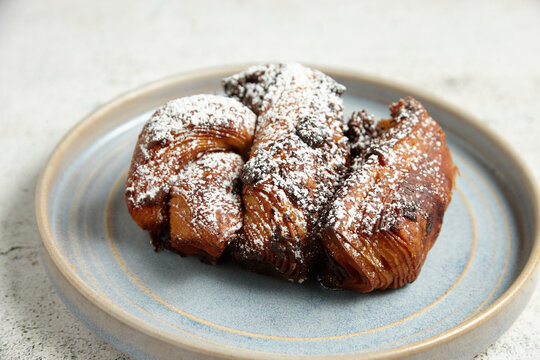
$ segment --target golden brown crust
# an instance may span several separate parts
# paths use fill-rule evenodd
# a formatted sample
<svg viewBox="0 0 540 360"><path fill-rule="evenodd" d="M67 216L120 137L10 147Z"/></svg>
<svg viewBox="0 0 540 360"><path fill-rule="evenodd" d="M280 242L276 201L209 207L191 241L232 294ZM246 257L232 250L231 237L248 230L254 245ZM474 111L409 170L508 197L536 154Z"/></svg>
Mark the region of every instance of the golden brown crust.
<svg viewBox="0 0 540 360"><path fill-rule="evenodd" d="M250 158L243 170L243 199L245 207L245 214L243 231L244 237L233 246L231 252L236 262L252 270L279 276L295 281L304 281L312 266L321 253L319 243L315 238L315 226L322 210L332 195L348 164L348 148L342 127L342 101L340 96L344 88L326 75L298 64L270 64L253 67L224 81L227 94L238 98L253 109L259 116Z"/></svg>
<svg viewBox="0 0 540 360"><path fill-rule="evenodd" d="M420 103L410 97L391 105L391 119L380 121L374 129L372 142L356 153L362 158L355 160L354 169L334 198L323 227L322 242L329 257L319 278L324 285L333 288L345 288L363 292L381 289L400 287L416 279L428 253L438 235L445 211L451 199L456 169L445 141L445 135L435 121L431 119Z"/></svg>
<svg viewBox="0 0 540 360"><path fill-rule="evenodd" d="M140 227L146 230L161 232L168 226L169 217L168 208L169 193L179 171L189 162L206 152L231 150L246 156L251 146L256 117L251 111L234 99L211 95L198 95L171 101L156 111L152 117L145 125L138 139L133 156L126 183L125 199L131 216Z"/></svg>
<svg viewBox="0 0 540 360"><path fill-rule="evenodd" d="M184 255L195 255L214 265L227 249L237 263L251 270L302 282L316 265L320 265L319 279L326 287L351 289L360 292L399 287L415 280L440 230L444 213L450 201L456 171L441 129L416 100L408 98L391 105L391 119L376 122L364 110L353 114L345 134L342 121L342 86L320 72L295 64L268 64L254 67L224 80L225 92L250 106L253 112L234 99L210 95L201 95L175 100L158 110L147 123L139 137L126 183L126 201L130 214L143 229L149 230L154 244Z"/></svg>
<svg viewBox="0 0 540 360"><path fill-rule="evenodd" d="M221 256L229 242L236 237L236 234L242 225L242 207L240 193L238 184L242 168L244 163L240 155L228 152L206 153L190 163L179 172L177 181L171 190L170 209L170 248L184 255L193 255L203 258L206 262L215 264Z"/></svg>

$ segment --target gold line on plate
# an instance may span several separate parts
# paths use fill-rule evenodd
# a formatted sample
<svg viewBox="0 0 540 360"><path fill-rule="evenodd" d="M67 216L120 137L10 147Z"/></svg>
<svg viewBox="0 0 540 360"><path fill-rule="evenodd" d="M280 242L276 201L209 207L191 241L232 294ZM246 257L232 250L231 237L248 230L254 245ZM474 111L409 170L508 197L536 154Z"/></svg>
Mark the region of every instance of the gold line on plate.
<svg viewBox="0 0 540 360"><path fill-rule="evenodd" d="M83 272L93 285L96 290L103 296L111 300L101 288L97 284L91 276L83 262L78 249L78 245L77 236L75 236L75 216L78 204L82 195L82 193L99 168L105 161L108 157L103 157L93 168L80 185L76 195L73 202L71 213L70 223L71 229L70 228L71 242L73 245L75 256L78 260L78 263ZM113 154L119 150L120 146L116 146L111 152ZM87 224L85 221L85 229Z"/></svg>
<svg viewBox="0 0 540 360"><path fill-rule="evenodd" d="M505 210L500 201L499 196L495 192L491 185L487 181L469 162L462 157L458 155L461 161L463 161L468 168L472 170L484 184L493 197L496 201L503 217L505 223L506 237L508 248L506 255L504 264L503 269L494 288L487 297L477 309L467 317L464 321L467 320L477 314L489 301L493 296L498 289L501 284L508 267L510 257L512 250L512 245L509 224L508 218ZM475 183L471 179L470 183L477 189L481 196L483 201L486 205L488 209L490 209L483 194L479 190ZM496 232L496 226L495 229Z"/></svg>
<svg viewBox="0 0 540 360"><path fill-rule="evenodd" d="M129 141L126 141L114 148L102 160L97 163L81 184L74 200L71 215L71 238L75 251L75 255L82 270L100 294L114 303L119 304L105 293L90 274L83 262L79 251L78 250L77 238L74 234L75 211L79 202L84 189L97 171L105 161L107 159L120 150ZM161 323L173 329L202 341L215 344L222 346L227 345L209 340L170 324L152 314L137 304L120 290L113 282L102 267L96 255L91 241L90 240L88 245L95 260L96 265L114 288L119 293L135 306ZM85 226L88 240L88 228ZM130 138L130 143L132 142Z"/></svg>
<svg viewBox="0 0 540 360"><path fill-rule="evenodd" d="M225 326L213 323L189 313L171 304L154 293L141 282L129 269L122 259L117 250L112 237L110 229L110 207L114 196L127 173L127 169L121 175L114 185L108 198L106 210L106 229L108 241L114 256L121 267L124 271L140 288L157 301L174 311L198 323L224 331L236 334L250 337L274 340L293 341L317 341L328 340L352 337L386 329L409 320L427 311L443 300L454 290L464 277L469 268L475 253L477 247L476 224L473 214L471 212L471 218L474 224L474 232L472 248L467 262L462 272L454 284L441 295L437 300L415 313L393 322L379 327L347 334L318 337L291 337L254 333L242 330L235 329Z"/></svg>
<svg viewBox="0 0 540 360"><path fill-rule="evenodd" d="M506 237L508 243L509 249L506 256L505 264L496 284L494 288L483 302L466 317L461 321L466 321L478 313L493 296L500 285L507 269L512 248L507 216L498 197L491 186L477 170L466 160L460 155L453 153L453 155L461 161L477 175L486 186L493 197L497 202L505 221ZM460 310L472 300L472 296L469 296L467 301L464 303L457 309L453 311L442 319L426 328L402 338L393 341L367 348L357 349L364 351L373 350L379 348L384 345L391 345L425 332L441 323L446 319ZM495 243L497 240L497 229L495 225L495 221L489 205L484 195L470 177L465 174L463 174L464 179L473 186L481 198L487 210L489 211L492 225L495 235ZM465 201L469 212L472 216L473 212L468 201L460 189L456 188L461 194L460 194ZM491 257L493 263L496 251L496 243ZM355 351L350 353L356 353Z"/></svg>
<svg viewBox="0 0 540 360"><path fill-rule="evenodd" d="M462 304L456 309L428 327L408 335L401 338L397 339L370 347L366 348L356 349L350 353L356 353L359 351L365 352L380 348L383 346L391 345L418 335L427 331L440 324L445 320L459 311L473 299L472 294L467 298L469 299ZM471 206L462 190L456 186L456 190L464 201L465 204L470 217L473 230L473 243L476 243L477 235L477 228L475 219L473 211ZM473 255L468 259L472 262ZM469 262L465 268L467 268L470 264ZM464 275L464 272L461 273Z"/></svg>

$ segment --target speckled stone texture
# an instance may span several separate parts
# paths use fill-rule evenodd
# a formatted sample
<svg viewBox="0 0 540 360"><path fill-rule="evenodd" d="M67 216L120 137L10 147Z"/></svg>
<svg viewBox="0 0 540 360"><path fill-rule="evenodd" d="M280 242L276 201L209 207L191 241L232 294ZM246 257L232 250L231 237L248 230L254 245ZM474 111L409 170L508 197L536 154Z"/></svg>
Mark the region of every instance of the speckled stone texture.
<svg viewBox="0 0 540 360"><path fill-rule="evenodd" d="M67 131L87 113L121 93L147 82L180 72L233 63L291 60L347 68L403 82L437 95L475 115L510 142L529 165L536 178L540 178L540 150L537 139L540 134L540 20L540 2L535 0L458 2L452 1L373 2L355 1L220 1L170 2L96 1L92 2L4 0L0 2L0 161L2 169L0 180L0 359L129 359L89 330L67 309L50 284L38 255L40 240L34 216L34 191L38 174L54 146ZM530 303L514 325L495 343L474 359L539 359L540 355L540 294L538 287Z"/></svg>

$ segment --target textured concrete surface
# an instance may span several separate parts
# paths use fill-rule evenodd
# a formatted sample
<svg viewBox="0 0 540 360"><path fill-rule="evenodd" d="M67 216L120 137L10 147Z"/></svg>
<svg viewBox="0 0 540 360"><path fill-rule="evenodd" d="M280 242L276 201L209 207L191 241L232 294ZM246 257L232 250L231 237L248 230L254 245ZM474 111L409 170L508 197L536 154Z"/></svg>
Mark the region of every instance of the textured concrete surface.
<svg viewBox="0 0 540 360"><path fill-rule="evenodd" d="M54 146L68 130L86 114L108 100L141 84L173 74L223 64L273 60L292 60L348 68L409 84L439 96L475 115L510 142L529 165L536 178L540 178L540 152L537 139L540 134L540 2L533 0L511 1L414 1L410 2L318 1L199 1L195 2L73 1L25 1L1 0L0 6L0 156L2 173L0 179L0 359L129 359L89 330L67 309L50 284L38 257L39 238L34 215L34 191L38 174ZM475 359L540 359L540 292L537 288L533 299L513 326L494 344Z"/></svg>

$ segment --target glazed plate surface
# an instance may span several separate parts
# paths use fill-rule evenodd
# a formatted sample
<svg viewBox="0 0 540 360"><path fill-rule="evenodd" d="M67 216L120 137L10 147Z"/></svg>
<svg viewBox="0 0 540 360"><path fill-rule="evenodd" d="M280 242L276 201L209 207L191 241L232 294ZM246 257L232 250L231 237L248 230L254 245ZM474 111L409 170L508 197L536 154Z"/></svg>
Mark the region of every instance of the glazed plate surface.
<svg viewBox="0 0 540 360"><path fill-rule="evenodd" d="M244 68L240 67L205 71L170 78L146 86L118 98L87 117L64 138L52 155L42 174L37 191L37 214L44 245L43 258L51 279L62 298L81 320L109 342L137 358L201 357L278 358L303 355L327 358L346 357L387 358L407 356L418 358L451 358L470 357L496 339L512 322L526 303L534 286L534 269L538 260L538 212L535 186L525 169L503 143L467 115L424 94L386 82L355 74L329 70L324 71L348 87L344 100L347 116L353 110L365 108L379 117L388 117L388 103L408 95L416 96L445 130L454 161L459 169L457 184L438 239L428 256L419 278L402 289L364 294L323 289L314 279L299 285L245 271L226 262L217 266L206 265L193 258L183 258L166 251L155 253L148 236L130 218L123 197L124 183L138 133L155 108L170 99L192 94L220 92L220 78Z"/></svg>

